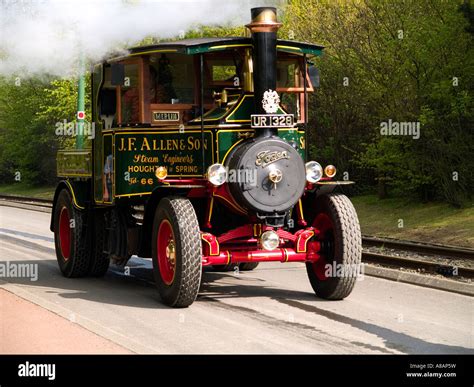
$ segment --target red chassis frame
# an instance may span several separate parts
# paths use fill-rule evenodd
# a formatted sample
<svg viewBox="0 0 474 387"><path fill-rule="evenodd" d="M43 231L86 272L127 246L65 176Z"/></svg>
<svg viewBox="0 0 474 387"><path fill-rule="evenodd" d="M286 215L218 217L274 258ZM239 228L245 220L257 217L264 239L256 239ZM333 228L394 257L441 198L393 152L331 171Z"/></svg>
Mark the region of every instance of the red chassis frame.
<svg viewBox="0 0 474 387"><path fill-rule="evenodd" d="M319 234L319 230L307 225L302 212L301 199L296 206L298 226L305 227L293 233L280 229L276 230L280 240L279 247L271 251L260 248L259 243L259 238L263 232L271 230L275 231L273 227L266 226L249 218L249 224L236 228L218 236L206 231L201 231L201 237L203 244L202 266L235 264L249 262L317 262L321 257L320 253L321 243L313 238ZM165 185L186 186L191 184L197 188L192 188L187 195L189 198L196 197L207 197L208 201L205 216L205 228L212 229L211 221L213 201L218 200L236 212L245 215L244 211L233 199L227 190L226 185L214 187L206 179L167 179L161 182ZM313 185L308 183L306 189L312 189ZM331 180L326 177L321 180Z"/></svg>
<svg viewBox="0 0 474 387"><path fill-rule="evenodd" d="M208 232L202 232L201 237L203 241L203 255L202 262L203 266L214 265L224 265L241 263L246 262L268 262L272 261L287 262L316 262L319 258L320 242L310 239L314 236L319 232L311 227L299 230L294 234L284 230L280 229L276 231L280 239L280 245L277 249L270 251L258 248L258 238L263 232L274 229L272 227L261 225L263 224L248 224L232 230L218 237Z"/></svg>

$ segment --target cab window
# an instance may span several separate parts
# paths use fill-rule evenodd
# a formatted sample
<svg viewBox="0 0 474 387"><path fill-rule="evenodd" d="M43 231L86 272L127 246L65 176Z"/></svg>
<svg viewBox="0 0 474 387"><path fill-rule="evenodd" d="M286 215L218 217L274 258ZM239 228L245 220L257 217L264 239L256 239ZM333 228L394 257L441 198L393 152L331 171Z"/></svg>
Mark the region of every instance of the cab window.
<svg viewBox="0 0 474 387"><path fill-rule="evenodd" d="M300 87L300 83L302 82L301 71L299 65L298 60L294 58L295 59L282 59L277 62L277 88L291 88Z"/></svg>
<svg viewBox="0 0 474 387"><path fill-rule="evenodd" d="M304 66L303 57L282 52L279 51L277 61L277 90L280 96L281 106L287 113L294 114L297 121L301 123L304 119L304 81L303 74ZM312 92L313 88L308 77L307 78L307 91Z"/></svg>
<svg viewBox="0 0 474 387"><path fill-rule="evenodd" d="M150 56L149 64L150 90L150 103L155 104L195 104L195 74L193 57L189 55L169 53L163 53Z"/></svg>
<svg viewBox="0 0 474 387"><path fill-rule="evenodd" d="M243 81L242 74L244 55L242 50L234 50L222 52L210 53L205 54L204 59L204 103L207 104L214 102L213 93L216 92L222 92L224 88L229 90L231 94L238 95L242 92L242 83Z"/></svg>
<svg viewBox="0 0 474 387"><path fill-rule="evenodd" d="M121 87L121 107L122 123L128 124L139 123L140 121L139 78L139 65L134 63L132 64L125 64L124 69L124 74L125 76L123 84Z"/></svg>

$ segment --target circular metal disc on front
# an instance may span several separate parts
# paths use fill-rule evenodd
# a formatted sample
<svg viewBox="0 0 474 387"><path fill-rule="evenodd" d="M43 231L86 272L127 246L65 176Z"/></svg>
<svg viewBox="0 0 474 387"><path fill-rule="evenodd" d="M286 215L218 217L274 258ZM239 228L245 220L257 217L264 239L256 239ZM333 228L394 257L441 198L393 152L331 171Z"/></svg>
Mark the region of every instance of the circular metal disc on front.
<svg viewBox="0 0 474 387"><path fill-rule="evenodd" d="M277 137L252 139L238 147L231 155L228 162L229 170L229 185L231 193L236 201L243 206L261 213L283 212L294 206L304 192L305 182L305 169L303 160L297 151L288 143ZM232 178L231 174L235 175L238 179Z"/></svg>

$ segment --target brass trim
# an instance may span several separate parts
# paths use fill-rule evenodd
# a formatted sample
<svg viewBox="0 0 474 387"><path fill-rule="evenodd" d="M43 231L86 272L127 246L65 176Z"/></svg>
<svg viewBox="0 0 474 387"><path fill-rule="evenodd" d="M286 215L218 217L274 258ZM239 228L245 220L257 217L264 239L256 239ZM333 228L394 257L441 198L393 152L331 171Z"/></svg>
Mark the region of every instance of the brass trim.
<svg viewBox="0 0 474 387"><path fill-rule="evenodd" d="M250 44L234 44L232 45L227 45L213 46L209 47L209 50L213 50L224 49L234 47L252 47L252 45Z"/></svg>
<svg viewBox="0 0 474 387"><path fill-rule="evenodd" d="M208 223L212 222L211 221L213 209L214 200L214 196L211 196L211 201L209 207Z"/></svg>
<svg viewBox="0 0 474 387"><path fill-rule="evenodd" d="M268 23L272 24L273 23L277 23L277 19L276 12L272 9L262 9L261 12L257 14L252 21L252 23Z"/></svg>
<svg viewBox="0 0 474 387"><path fill-rule="evenodd" d="M277 44L277 49L289 50L294 51L302 52L301 48L292 46L278 45Z"/></svg>
<svg viewBox="0 0 474 387"><path fill-rule="evenodd" d="M298 201L298 203L300 214L300 221L301 219L304 223L305 221L303 209L301 197Z"/></svg>
<svg viewBox="0 0 474 387"><path fill-rule="evenodd" d="M262 9L257 15L255 15L250 24L247 24L246 27L249 28L252 33L257 32L277 32L282 25L282 23L279 23L277 20L276 10L271 8Z"/></svg>

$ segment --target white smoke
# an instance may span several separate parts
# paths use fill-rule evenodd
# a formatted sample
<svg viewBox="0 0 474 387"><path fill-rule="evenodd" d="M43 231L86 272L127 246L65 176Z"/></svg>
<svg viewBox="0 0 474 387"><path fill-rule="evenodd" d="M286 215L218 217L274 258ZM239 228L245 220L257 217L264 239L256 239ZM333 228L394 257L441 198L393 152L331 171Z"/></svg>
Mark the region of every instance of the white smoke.
<svg viewBox="0 0 474 387"><path fill-rule="evenodd" d="M132 46L146 37L150 36L161 39L170 38L199 25L241 25L250 21L250 7L281 3L277 0L96 0L0 0L0 75L14 76L34 76L46 74L62 77L70 76L77 72L80 55L93 62L100 60L110 52Z"/></svg>

